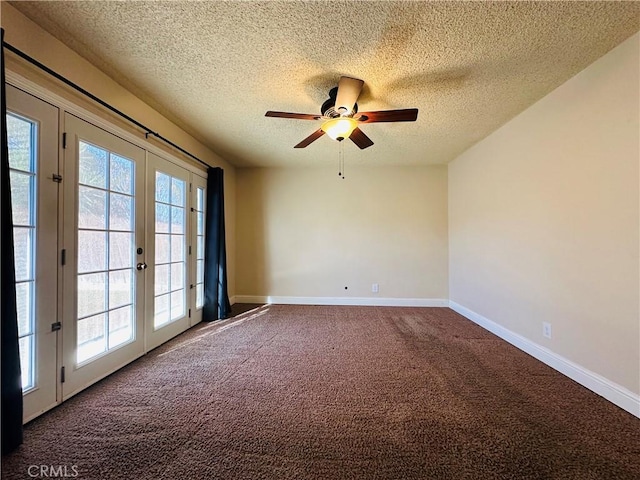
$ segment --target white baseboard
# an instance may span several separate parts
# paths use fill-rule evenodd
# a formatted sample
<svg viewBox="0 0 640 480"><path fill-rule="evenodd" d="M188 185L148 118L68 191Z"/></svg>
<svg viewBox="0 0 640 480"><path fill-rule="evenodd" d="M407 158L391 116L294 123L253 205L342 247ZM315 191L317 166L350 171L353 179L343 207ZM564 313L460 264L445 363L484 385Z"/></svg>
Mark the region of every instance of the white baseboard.
<svg viewBox="0 0 640 480"><path fill-rule="evenodd" d="M418 307L449 307L449 301L445 299L402 298L355 297L305 297L283 296L264 296L242 295L237 295L233 297L235 303L256 303L279 304L306 305L335 305L346 306L350 305L357 306L395 306Z"/></svg>
<svg viewBox="0 0 640 480"><path fill-rule="evenodd" d="M617 384L583 367L520 335L515 333L477 313L453 301L449 301L449 307L453 310L523 351L544 363L635 416L640 418L640 396Z"/></svg>

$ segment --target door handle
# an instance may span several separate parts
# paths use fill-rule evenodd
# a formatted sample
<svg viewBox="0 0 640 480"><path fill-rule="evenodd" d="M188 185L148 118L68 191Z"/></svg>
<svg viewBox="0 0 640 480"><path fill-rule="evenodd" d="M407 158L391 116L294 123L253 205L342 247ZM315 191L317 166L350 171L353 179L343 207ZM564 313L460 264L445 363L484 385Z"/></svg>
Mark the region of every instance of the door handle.
<svg viewBox="0 0 640 480"><path fill-rule="evenodd" d="M147 269L147 264L144 262L140 262L142 263L138 263L136 267L137 269L137 270L141 271Z"/></svg>

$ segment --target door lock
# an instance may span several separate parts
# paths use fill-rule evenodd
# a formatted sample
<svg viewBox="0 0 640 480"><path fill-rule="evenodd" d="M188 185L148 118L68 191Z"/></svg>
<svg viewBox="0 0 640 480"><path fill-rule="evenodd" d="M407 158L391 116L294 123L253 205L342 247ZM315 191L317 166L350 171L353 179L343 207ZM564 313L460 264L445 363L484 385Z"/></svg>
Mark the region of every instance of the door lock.
<svg viewBox="0 0 640 480"><path fill-rule="evenodd" d="M136 267L137 269L137 270L141 271L147 269L147 264L144 262L140 262L142 263L138 263Z"/></svg>

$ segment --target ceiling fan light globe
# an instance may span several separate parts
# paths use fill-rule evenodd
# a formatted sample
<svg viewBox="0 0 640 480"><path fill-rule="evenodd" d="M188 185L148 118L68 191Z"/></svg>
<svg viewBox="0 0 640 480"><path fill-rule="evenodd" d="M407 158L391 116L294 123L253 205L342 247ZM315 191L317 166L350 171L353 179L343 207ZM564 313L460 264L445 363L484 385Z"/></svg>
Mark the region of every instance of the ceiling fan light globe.
<svg viewBox="0 0 640 480"><path fill-rule="evenodd" d="M357 126L358 122L352 118L348 117L339 117L328 120L320 128L331 138L335 140L348 138Z"/></svg>

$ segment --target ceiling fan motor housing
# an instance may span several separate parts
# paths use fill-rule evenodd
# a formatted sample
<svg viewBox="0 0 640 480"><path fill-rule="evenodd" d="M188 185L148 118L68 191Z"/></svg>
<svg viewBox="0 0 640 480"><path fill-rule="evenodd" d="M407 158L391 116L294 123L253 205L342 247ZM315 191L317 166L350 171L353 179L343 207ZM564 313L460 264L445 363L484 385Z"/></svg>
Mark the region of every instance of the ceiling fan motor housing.
<svg viewBox="0 0 640 480"><path fill-rule="evenodd" d="M350 115L357 113L358 109L357 102L354 106L352 112L341 112L336 110L335 106L338 87L333 87L329 92L329 98L322 104L321 108L321 112L324 117L333 118L341 116L345 114Z"/></svg>

